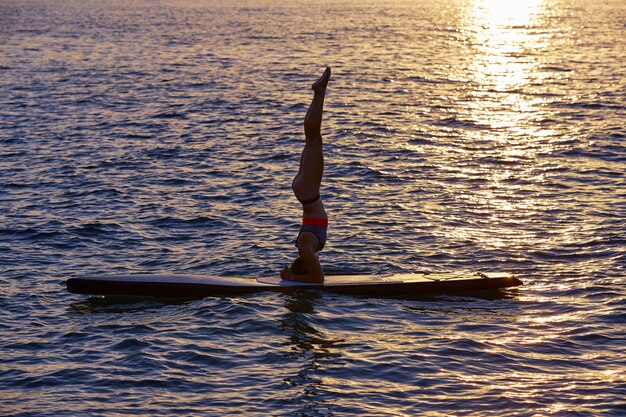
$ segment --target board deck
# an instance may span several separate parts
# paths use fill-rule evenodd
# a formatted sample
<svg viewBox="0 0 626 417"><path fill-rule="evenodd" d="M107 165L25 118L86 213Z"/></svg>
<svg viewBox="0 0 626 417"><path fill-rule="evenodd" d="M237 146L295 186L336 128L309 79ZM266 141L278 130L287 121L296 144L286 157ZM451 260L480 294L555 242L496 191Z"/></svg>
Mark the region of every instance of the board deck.
<svg viewBox="0 0 626 417"><path fill-rule="evenodd" d="M107 295L200 298L208 296L246 294L264 291L291 292L300 289L307 289L354 295L379 296L417 296L424 294L491 290L522 285L521 281L507 273L438 273L359 275L327 275L323 284L283 281L277 276L254 278L209 276L185 274L156 274L108 275L68 279L66 284L69 292L80 294L97 295Z"/></svg>

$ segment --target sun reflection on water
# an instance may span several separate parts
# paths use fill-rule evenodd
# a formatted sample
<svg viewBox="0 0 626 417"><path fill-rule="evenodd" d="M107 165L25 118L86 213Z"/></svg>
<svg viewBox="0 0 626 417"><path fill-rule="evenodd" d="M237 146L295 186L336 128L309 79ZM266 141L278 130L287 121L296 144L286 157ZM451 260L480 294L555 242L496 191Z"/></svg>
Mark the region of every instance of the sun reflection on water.
<svg viewBox="0 0 626 417"><path fill-rule="evenodd" d="M546 125L551 116L545 104L548 99L541 89L542 79L547 76L542 67L541 52L550 47L551 35L549 31L536 29L548 13L546 2L542 0L529 0L512 3L492 0L476 0L460 16L459 26L460 40L465 46L463 59L465 63L459 76L465 83L455 108L456 118L472 127L463 130L461 140L469 146L456 147L458 165L456 175L461 181L455 187L455 200L471 211L480 212L481 224L457 225L444 232L463 240L479 240L486 249L513 247L518 242L541 239L540 234L532 226L533 214L549 209L544 201L531 198L543 182L545 173L538 166L538 155L552 153L557 132ZM483 181L483 186L472 185L467 189L467 180L472 184L478 180Z"/></svg>
<svg viewBox="0 0 626 417"><path fill-rule="evenodd" d="M468 8L463 18L461 31L469 48L470 62L466 73L468 80L477 86L473 99L467 103L468 116L477 124L489 126L496 129L506 129L511 133L536 137L538 129L530 129L530 124L544 100L541 96L525 94L529 85L540 82L539 61L538 53L548 47L550 38L548 34L532 30L546 12L543 0L531 0L512 3L483 0L474 2L473 7ZM543 134L550 134L549 130Z"/></svg>

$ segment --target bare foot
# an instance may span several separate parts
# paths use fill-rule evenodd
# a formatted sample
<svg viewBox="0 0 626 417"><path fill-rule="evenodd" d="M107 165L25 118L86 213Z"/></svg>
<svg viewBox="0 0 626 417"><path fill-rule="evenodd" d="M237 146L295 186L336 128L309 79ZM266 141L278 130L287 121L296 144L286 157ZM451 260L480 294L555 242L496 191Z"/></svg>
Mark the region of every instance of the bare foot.
<svg viewBox="0 0 626 417"><path fill-rule="evenodd" d="M328 66L323 74L312 86L313 91L317 93L319 92L323 92L325 90L328 83L330 79L331 73L331 68L329 67Z"/></svg>

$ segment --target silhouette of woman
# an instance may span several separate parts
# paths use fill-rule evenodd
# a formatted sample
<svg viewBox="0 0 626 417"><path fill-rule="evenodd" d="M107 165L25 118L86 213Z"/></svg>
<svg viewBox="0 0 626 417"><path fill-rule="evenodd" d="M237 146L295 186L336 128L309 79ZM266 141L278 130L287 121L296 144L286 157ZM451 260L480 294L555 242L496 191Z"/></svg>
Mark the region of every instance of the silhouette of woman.
<svg viewBox="0 0 626 417"><path fill-rule="evenodd" d="M331 75L331 70L328 66L323 74L312 86L314 96L310 105L304 121L305 145L301 155L299 170L292 183L292 189L303 209L303 220L296 242L299 254L290 267L285 267L281 274L282 280L292 280L306 282L322 283L324 279L323 270L316 253L322 250L326 242L327 234L328 218L319 191L324 171L323 144L321 134L321 126L323 107L326 89Z"/></svg>

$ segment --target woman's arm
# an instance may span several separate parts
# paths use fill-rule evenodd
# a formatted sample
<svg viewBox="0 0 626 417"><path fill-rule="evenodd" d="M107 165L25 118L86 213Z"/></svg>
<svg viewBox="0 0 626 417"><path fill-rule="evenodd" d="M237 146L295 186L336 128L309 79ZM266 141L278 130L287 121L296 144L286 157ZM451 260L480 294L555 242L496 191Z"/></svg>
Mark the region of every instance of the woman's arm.
<svg viewBox="0 0 626 417"><path fill-rule="evenodd" d="M320 244L314 234L308 233L302 233L298 241L298 250L301 260L308 271L308 275L296 275L296 279L299 281L303 281L320 283L324 282L324 276L322 267L314 249Z"/></svg>
<svg viewBox="0 0 626 417"><path fill-rule="evenodd" d="M314 251L304 250L300 252L300 256L308 270L310 274L304 275L294 275L298 281L302 281L320 283L324 283L324 276L322 267L317 256L316 256Z"/></svg>
<svg viewBox="0 0 626 417"><path fill-rule="evenodd" d="M319 267L319 271L315 273L319 275L314 276L311 274L306 273L306 274L294 272L293 265L284 267L280 274L282 280L295 281L303 282L324 283L324 278L322 268L316 255L312 255L315 257L315 261ZM299 257L296 261L303 263L303 259ZM296 268L295 271L299 271ZM321 275L321 279L319 278Z"/></svg>

